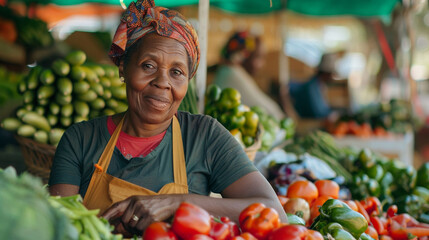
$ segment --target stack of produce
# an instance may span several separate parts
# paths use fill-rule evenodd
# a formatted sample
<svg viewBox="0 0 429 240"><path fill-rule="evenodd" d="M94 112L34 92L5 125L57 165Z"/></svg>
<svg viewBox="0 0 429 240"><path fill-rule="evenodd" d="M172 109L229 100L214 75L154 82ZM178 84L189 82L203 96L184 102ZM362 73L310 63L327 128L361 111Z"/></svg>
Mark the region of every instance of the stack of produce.
<svg viewBox="0 0 429 240"><path fill-rule="evenodd" d="M248 147L254 144L258 129L259 120L259 116L247 106L243 105L241 102L241 94L236 89L228 88L221 90L219 86L215 85L208 85L205 96L205 114L209 115L217 119L225 128L229 130L234 137L241 143L243 147Z"/></svg>
<svg viewBox="0 0 429 240"><path fill-rule="evenodd" d="M0 107L6 103L8 101L16 99L20 99L20 94L18 94L17 87L18 83L21 82L24 77L24 75L20 73L16 73L8 70L2 66L0 66Z"/></svg>
<svg viewBox="0 0 429 240"><path fill-rule="evenodd" d="M18 135L29 138L34 138L37 142L46 143L56 146L64 131L64 129L74 123L105 115L110 115L127 110L126 94L125 85L119 80L117 67L107 65L85 64L86 56L82 51L74 51L67 55L65 59L59 59L53 62L51 68L43 68L39 66L33 67L26 78L18 84L18 90L23 96L24 105L18 108L16 112L16 118L7 118L3 120L2 127L11 131L16 131Z"/></svg>
<svg viewBox="0 0 429 240"><path fill-rule="evenodd" d="M89 211L81 203L80 195L65 198L51 197L43 186L41 180L27 173L17 176L15 169L11 167L4 170L0 169L0 223L0 239L26 240L33 239L44 239L48 240L61 239L67 240L88 239L104 239L109 240L118 239L122 239L122 235L114 235L111 233L112 227L105 219L100 219L96 215L99 211Z"/></svg>
<svg viewBox="0 0 429 240"><path fill-rule="evenodd" d="M359 112L352 114L347 114L339 118L336 124L328 130L334 135L340 137L348 134L360 137L368 137L375 136L384 137L392 133L402 134L408 131L416 128L419 124L416 118L414 117L410 103L402 100L393 99L389 102L376 104L364 108Z"/></svg>
<svg viewBox="0 0 429 240"><path fill-rule="evenodd" d="M262 143L261 147L258 151L267 151L271 150L277 139L277 134L281 133L281 130L285 131L284 140L290 139L294 137L295 131L295 124L291 118L286 118L279 120L281 121L276 120L272 115L267 114L263 108L259 106L254 106L250 109L257 113L259 117L260 123L262 124L264 131L261 138L262 139Z"/></svg>

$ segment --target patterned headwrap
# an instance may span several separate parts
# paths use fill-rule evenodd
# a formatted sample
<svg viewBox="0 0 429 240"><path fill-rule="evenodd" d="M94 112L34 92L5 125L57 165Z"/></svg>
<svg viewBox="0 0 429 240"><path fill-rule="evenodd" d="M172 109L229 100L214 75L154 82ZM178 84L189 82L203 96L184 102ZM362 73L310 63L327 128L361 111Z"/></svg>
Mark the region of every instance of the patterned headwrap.
<svg viewBox="0 0 429 240"><path fill-rule="evenodd" d="M231 56L235 53L242 50L246 57L250 56L250 55L255 49L256 45L255 40L255 36L252 36L249 32L245 31L240 31L242 32L237 32L235 33L231 36L222 50L222 57L228 60L230 60Z"/></svg>
<svg viewBox="0 0 429 240"><path fill-rule="evenodd" d="M190 79L194 76L199 63L200 53L198 39L195 29L192 26L181 14L176 11L161 7L155 7L154 0L137 0L137 2L131 2L129 6L121 18L121 22L118 27L114 36L109 55L115 64L119 66L121 59L126 51L139 39L149 33L156 32L158 35L171 38L177 40L184 46L188 54L190 60L191 68Z"/></svg>

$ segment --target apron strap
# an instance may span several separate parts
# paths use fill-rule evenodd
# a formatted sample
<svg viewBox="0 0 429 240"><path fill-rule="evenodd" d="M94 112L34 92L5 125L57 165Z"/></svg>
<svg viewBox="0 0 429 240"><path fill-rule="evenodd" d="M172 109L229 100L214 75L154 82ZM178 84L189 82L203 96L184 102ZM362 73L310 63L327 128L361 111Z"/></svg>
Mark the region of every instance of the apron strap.
<svg viewBox="0 0 429 240"><path fill-rule="evenodd" d="M180 184L186 186L187 186L187 179L186 164L184 154L184 153L181 130L180 125L176 116L174 114L173 119L173 126L172 130L173 138L172 136L173 152L173 163L174 177L174 181L176 184Z"/></svg>
<svg viewBox="0 0 429 240"><path fill-rule="evenodd" d="M100 170L103 172L107 172L107 169L110 163L113 153L115 147L121 131L124 119L124 117L123 116L111 137L96 165L96 169Z"/></svg>

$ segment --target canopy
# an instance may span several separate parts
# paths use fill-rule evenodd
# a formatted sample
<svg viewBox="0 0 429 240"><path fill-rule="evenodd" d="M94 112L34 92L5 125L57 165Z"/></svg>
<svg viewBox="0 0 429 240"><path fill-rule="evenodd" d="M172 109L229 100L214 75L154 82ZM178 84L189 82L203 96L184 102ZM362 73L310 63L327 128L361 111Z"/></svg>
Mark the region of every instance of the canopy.
<svg viewBox="0 0 429 240"><path fill-rule="evenodd" d="M376 16L388 16L391 12L396 4L400 2L400 0L319 0L234 0L211 0L210 5L224 10L237 13L250 14L262 14L285 9L308 15L322 16L337 15L353 15L365 17ZM121 5L120 0L51 0L51 3L64 6L81 4L86 3L98 3L114 5ZM155 0L157 6L176 7L180 6L198 4L199 0ZM131 0L123 0L124 3L127 7ZM46 2L47 0L42 1Z"/></svg>

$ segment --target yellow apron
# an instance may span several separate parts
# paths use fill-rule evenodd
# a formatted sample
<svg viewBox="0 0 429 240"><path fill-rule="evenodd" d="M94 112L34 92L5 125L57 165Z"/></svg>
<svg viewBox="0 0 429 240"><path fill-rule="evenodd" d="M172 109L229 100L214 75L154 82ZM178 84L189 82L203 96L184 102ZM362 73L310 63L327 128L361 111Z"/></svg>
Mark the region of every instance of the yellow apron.
<svg viewBox="0 0 429 240"><path fill-rule="evenodd" d="M118 125L105 148L97 164L95 164L95 169L90 182L88 189L84 198L83 203L88 209L100 209L100 213L102 213L114 203L125 199L134 195L147 195L170 194L187 194L188 190L186 169L181 132L179 123L175 115L173 118L172 134L173 144L173 158L174 182L165 185L157 192L155 192L124 180L115 177L106 173L120 132L123 124L123 117Z"/></svg>

